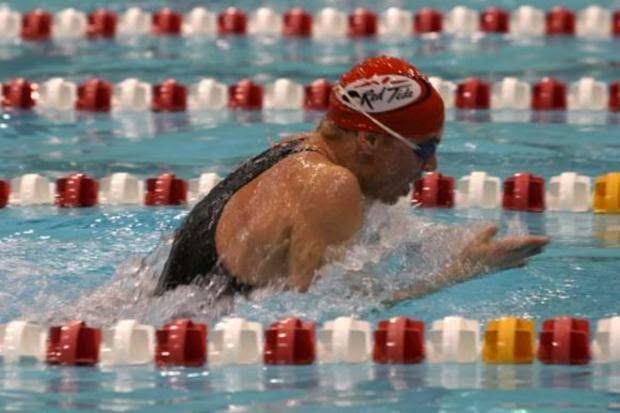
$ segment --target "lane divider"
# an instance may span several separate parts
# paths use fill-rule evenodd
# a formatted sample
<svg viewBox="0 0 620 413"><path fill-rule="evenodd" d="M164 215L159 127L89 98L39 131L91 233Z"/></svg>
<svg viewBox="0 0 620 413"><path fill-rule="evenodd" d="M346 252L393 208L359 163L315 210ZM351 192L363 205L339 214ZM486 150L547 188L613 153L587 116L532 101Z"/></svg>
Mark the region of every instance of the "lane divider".
<svg viewBox="0 0 620 413"><path fill-rule="evenodd" d="M348 13L332 7L325 7L313 14L297 6L281 14L268 7L261 7L248 14L239 8L231 7L219 12L199 6L184 14L166 7L152 12L132 7L120 13L105 9L98 9L87 13L71 8L52 13L38 9L21 14L6 7L0 8L0 39L21 39L25 41L44 41L50 39L74 39L79 38L96 39L143 35L164 36L218 36L235 35L331 38L345 37L360 38L387 36L435 35L443 33L459 36L469 36L487 33L509 34L515 36L573 36L602 38L620 35L620 10L613 11L593 4L577 12L560 5L546 11L530 6L521 6L512 11L492 6L480 11L463 6L457 6L445 12L427 7L412 11L392 6L380 14L366 8L357 8Z"/></svg>
<svg viewBox="0 0 620 413"><path fill-rule="evenodd" d="M406 317L396 317L378 322L374 332L369 322L350 317L339 317L325 323L318 331L315 323L292 317L276 321L264 331L261 324L240 318L223 318L209 333L207 325L187 319L174 320L158 329L134 320L120 320L113 327L101 329L78 320L47 328L29 321L12 321L0 327L0 358L5 364L33 360L53 365L83 366L106 365L137 365L153 363L160 367L176 366L199 367L206 365L255 364L276 365L307 365L317 363L363 363L372 362L380 364L452 363L531 364L537 359L544 364L583 365L593 361L597 363L620 362L620 315L597 321L594 337L590 337L589 320L571 317L557 317L544 320L537 337L534 320L515 317L505 317L489 320L481 337L479 321L456 316L449 316L433 322L426 338L424 322Z"/></svg>
<svg viewBox="0 0 620 413"><path fill-rule="evenodd" d="M8 197L4 205L26 206L55 204L60 207L91 207L99 204L108 205L129 205L143 204L148 206L179 205L195 203L207 194L221 179L216 173L203 173L200 177L188 181L178 178L173 173L163 173L156 177L141 180L131 174L122 172L110 174L99 181L85 173L73 173L58 179L53 184L48 178L36 173L26 174L9 181L0 180L0 201Z"/></svg>
<svg viewBox="0 0 620 413"><path fill-rule="evenodd" d="M188 87L172 77L154 85L134 78L125 79L115 85L101 78L93 77L78 85L59 76L39 83L34 83L23 78L14 78L2 84L2 107L26 110L35 108L43 110L64 111L74 110L93 112L126 111L143 111L168 112L229 109L234 110L292 110L325 111L328 107L332 83L325 79L318 79L305 85L283 77L264 85L245 79L229 86L211 78L204 78ZM497 82L490 82L477 78L468 78L458 83L431 76L430 81L443 98L446 108L456 108L462 110L507 110L559 111L574 110L620 112L620 81L606 83L587 76L569 84L551 77L546 77L533 84L509 76Z"/></svg>
<svg viewBox="0 0 620 413"><path fill-rule="evenodd" d="M482 171L475 171L457 180L452 177L436 172L427 173L415 183L412 193L412 204L422 207L439 208L480 208L487 209L502 208L508 210L532 212L554 211L577 212L586 212L592 210L596 213L620 213L620 172L613 172L597 177L592 191L592 180L588 177L572 172L566 172L551 178L548 190L545 190L545 179L527 172L521 172L505 179L502 184L499 178L491 176Z"/></svg>
<svg viewBox="0 0 620 413"><path fill-rule="evenodd" d="M232 318L226 317L217 323L211 333L211 338L208 343L208 358L209 363L214 365L237 364L258 364L262 362L263 358L262 350L264 339L263 327L260 323L248 321L241 318Z"/></svg>
<svg viewBox="0 0 620 413"><path fill-rule="evenodd" d="M507 317L489 321L484 334L484 343L482 351L482 357L484 362L492 364L527 364L532 363L536 355L535 344L535 330L533 320L511 317ZM570 346L572 342L565 340L558 343L558 346Z"/></svg>
<svg viewBox="0 0 620 413"><path fill-rule="evenodd" d="M8 204L10 192L10 185L8 181L0 180L0 208L3 208Z"/></svg>
<svg viewBox="0 0 620 413"><path fill-rule="evenodd" d="M263 363L269 365L302 365L313 364L316 359L316 330L314 322L308 322L297 318L293 317L273 322L265 332L263 354Z"/></svg>
<svg viewBox="0 0 620 413"><path fill-rule="evenodd" d="M443 319L434 321L428 334L428 339L426 349L426 358L429 363L438 363L442 362L451 363L471 363L477 361L481 351L480 330L480 323L476 320L472 320L461 317L454 316L450 316Z"/></svg>
<svg viewBox="0 0 620 413"><path fill-rule="evenodd" d="M457 83L436 77L429 77L430 81L443 98L446 108L455 108L465 110L523 110L546 111L583 110L595 111L606 110L613 112L620 112L620 81L615 81L607 84L590 77L584 77L572 83L568 84L558 79L551 77L546 77L533 84L526 82L514 77L508 77L496 82L490 82L474 77L469 78Z"/></svg>
<svg viewBox="0 0 620 413"><path fill-rule="evenodd" d="M165 325L156 332L155 362L159 367L172 366L198 367L204 365L207 360L207 328L206 324L196 323L188 319L177 319Z"/></svg>
<svg viewBox="0 0 620 413"><path fill-rule="evenodd" d="M26 110L35 108L45 110L65 111L72 110L95 112L124 111L138 111L173 112L191 110L220 110L224 108L246 110L274 109L279 110L327 110L332 84L324 79L318 79L307 85L302 85L289 79L281 78L272 83L265 85L258 84L248 79L244 79L232 85L226 85L211 78L205 78L188 87L171 78L155 85L133 78L126 79L115 85L96 76L78 85L59 77L55 77L38 84L23 78L14 78L2 84L2 95L1 100L3 108L12 108Z"/></svg>
<svg viewBox="0 0 620 413"><path fill-rule="evenodd" d="M427 208L475 208L492 209L496 208L539 213L545 211L586 212L592 210L596 213L620 213L620 172L613 172L597 177L593 185L591 178L574 172L566 172L551 178L547 190L544 178L525 172L516 173L503 181L482 171L475 171L457 180L439 172L427 173L414 183L411 198L412 205ZM10 181L0 179L0 208L9 206L55 205L65 208L90 207L98 205L120 205L175 206L193 204L203 198L221 179L216 173L203 173L199 178L188 180L181 179L172 173L163 173L156 177L148 178L144 181L131 174L122 172L109 175L99 181L85 173L74 173L58 179L53 184L47 177L34 173L22 175Z"/></svg>
<svg viewBox="0 0 620 413"><path fill-rule="evenodd" d="M155 329L153 326L140 324L135 320L126 320L119 320L113 327L102 329L102 337L100 349L99 360L100 364L105 365L133 365L146 364L152 361L155 350Z"/></svg>

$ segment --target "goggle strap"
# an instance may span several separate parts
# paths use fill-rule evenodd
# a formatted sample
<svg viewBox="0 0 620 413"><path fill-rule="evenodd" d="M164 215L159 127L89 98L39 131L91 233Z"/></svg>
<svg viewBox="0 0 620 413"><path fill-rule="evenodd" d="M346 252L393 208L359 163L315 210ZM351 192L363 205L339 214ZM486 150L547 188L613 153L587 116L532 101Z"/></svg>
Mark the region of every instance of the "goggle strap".
<svg viewBox="0 0 620 413"><path fill-rule="evenodd" d="M420 146L412 142L377 119L368 113L363 110L359 105L347 97L347 100L342 97L347 95L341 85L335 85L337 96L339 96L342 103L346 106L363 115L377 126L383 130L388 134L397 139L407 146L413 150L420 150Z"/></svg>

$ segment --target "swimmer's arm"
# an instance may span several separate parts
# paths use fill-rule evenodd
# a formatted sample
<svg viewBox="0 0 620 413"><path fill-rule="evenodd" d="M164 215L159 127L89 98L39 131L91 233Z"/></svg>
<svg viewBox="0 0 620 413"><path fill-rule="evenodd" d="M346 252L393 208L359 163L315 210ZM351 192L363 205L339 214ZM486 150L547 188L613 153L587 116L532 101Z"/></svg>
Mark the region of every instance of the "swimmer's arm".
<svg viewBox="0 0 620 413"><path fill-rule="evenodd" d="M288 274L286 281L287 287L300 292L306 292L309 288L313 280L315 272L322 264L324 255L327 245L325 239L322 234L318 233L311 228L304 225L303 227L297 227L292 234L291 243L291 248L289 253Z"/></svg>
<svg viewBox="0 0 620 413"><path fill-rule="evenodd" d="M361 191L355 177L349 172L338 167L315 172L312 184L299 193L297 213L294 219L289 254L288 273L286 283L289 288L302 292L306 292L312 283L317 270L326 262L325 255L327 247L341 244L347 242L358 232L362 225L363 204Z"/></svg>
<svg viewBox="0 0 620 413"><path fill-rule="evenodd" d="M392 306L401 301L409 299L421 298L426 295L431 294L441 289L472 278L479 273L470 269L466 269L468 264L455 262L425 278L421 278L416 280L409 286L393 293L392 298L383 302L386 306Z"/></svg>
<svg viewBox="0 0 620 413"><path fill-rule="evenodd" d="M388 305L392 305L403 300L420 297L434 292L447 286L466 281L477 276L494 271L518 267L525 265L528 258L542 252L544 246L549 242L549 238L541 236L510 236L498 240L494 239L499 227L490 225L478 232L460 254L441 270L427 278L417 281L408 287L393 294L393 299L384 303Z"/></svg>

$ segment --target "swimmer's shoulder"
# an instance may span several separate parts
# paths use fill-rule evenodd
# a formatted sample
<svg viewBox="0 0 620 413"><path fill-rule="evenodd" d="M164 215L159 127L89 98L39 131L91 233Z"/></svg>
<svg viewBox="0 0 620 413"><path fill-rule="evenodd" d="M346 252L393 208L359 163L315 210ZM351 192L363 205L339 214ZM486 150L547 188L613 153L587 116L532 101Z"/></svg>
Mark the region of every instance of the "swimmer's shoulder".
<svg viewBox="0 0 620 413"><path fill-rule="evenodd" d="M339 198L346 196L361 200L362 194L359 183L355 175L351 171L344 167L335 164L330 161L321 153L310 151L306 151L290 156L281 162L281 167L287 170L286 174L290 184L291 189L296 191L298 194L310 197L330 198L336 195L340 195Z"/></svg>
<svg viewBox="0 0 620 413"><path fill-rule="evenodd" d="M363 195L358 181L354 174L348 169L331 162L320 153L308 151L293 155L284 160L281 166L287 169L288 187L289 196L298 206L298 210L306 222L312 222L319 226L335 229L337 234L341 234L346 238L358 230L361 225L363 208Z"/></svg>

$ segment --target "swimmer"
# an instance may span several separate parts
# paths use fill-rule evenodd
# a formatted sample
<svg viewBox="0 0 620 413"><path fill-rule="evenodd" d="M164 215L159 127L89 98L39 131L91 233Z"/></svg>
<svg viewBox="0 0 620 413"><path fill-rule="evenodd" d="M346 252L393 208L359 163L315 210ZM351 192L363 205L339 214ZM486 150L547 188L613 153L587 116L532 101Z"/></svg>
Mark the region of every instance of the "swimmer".
<svg viewBox="0 0 620 413"><path fill-rule="evenodd" d="M218 285L217 297L247 294L260 287L280 285L285 289L305 292L310 288L319 268L329 261L326 252L331 247L346 246L362 228L364 204L370 202L395 203L410 192L411 185L425 171L434 171L437 166L436 149L440 142L444 123L444 108L442 98L419 70L405 61L394 57L380 56L365 60L343 75L331 92L329 109L316 130L280 143L244 163L221 182L194 207L175 234L170 254L157 285L156 295L185 284ZM511 236L496 240L497 226L491 225L480 230L471 241L444 269L394 294L394 301L417 297L488 272L525 265L528 258L541 252L549 240L539 236Z"/></svg>

